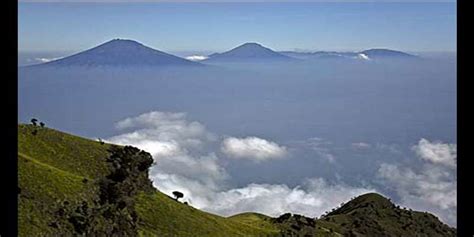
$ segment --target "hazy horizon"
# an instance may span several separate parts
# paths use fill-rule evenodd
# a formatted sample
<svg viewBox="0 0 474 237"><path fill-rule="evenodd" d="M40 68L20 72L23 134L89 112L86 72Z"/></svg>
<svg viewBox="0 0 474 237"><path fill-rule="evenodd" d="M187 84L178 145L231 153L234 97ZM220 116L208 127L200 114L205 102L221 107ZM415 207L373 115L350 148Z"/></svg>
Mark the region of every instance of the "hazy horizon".
<svg viewBox="0 0 474 237"><path fill-rule="evenodd" d="M98 45L96 45L76 51L19 51L18 56L18 66L23 66L43 63L58 59L64 57L70 56L81 52L94 47ZM205 56L209 55L213 53L221 53L231 49L231 48L224 51L198 50L176 51L163 51L179 57L185 58L189 56ZM456 55L458 51L404 51L404 52L428 58L439 58L443 55L451 56L451 57ZM288 51L299 52L307 52L328 51L332 50L310 50L312 49L304 50L289 50ZM357 52L360 50L342 50L338 52ZM275 50L279 52L287 51L288 50ZM236 45L236 47L240 45ZM261 45L265 46L264 44Z"/></svg>

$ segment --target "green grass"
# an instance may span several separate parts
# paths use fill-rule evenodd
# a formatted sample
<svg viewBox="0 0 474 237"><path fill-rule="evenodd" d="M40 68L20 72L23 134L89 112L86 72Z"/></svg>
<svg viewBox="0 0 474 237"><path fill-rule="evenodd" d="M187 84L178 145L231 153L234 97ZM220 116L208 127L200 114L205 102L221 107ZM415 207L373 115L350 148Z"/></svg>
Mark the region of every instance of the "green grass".
<svg viewBox="0 0 474 237"><path fill-rule="evenodd" d="M346 235L351 231L364 235L391 236L408 236L416 234L416 236L456 236L455 230L441 222L435 216L431 214L398 208L388 199L376 193L368 193L358 197L339 208L318 221L319 225L333 230Z"/></svg>
<svg viewBox="0 0 474 237"><path fill-rule="evenodd" d="M93 178L101 177L107 172L107 168L105 160L108 155L107 149L110 148L108 144L101 145L99 142L75 136L47 128L34 127L30 125L19 125L18 130L18 148L19 152L45 164L52 166L70 173ZM33 136L32 132L37 129L37 134Z"/></svg>
<svg viewBox="0 0 474 237"><path fill-rule="evenodd" d="M59 201L66 200L73 201L84 200L91 201L95 199L98 191L93 181L107 173L107 167L105 159L108 155L109 144L101 145L99 142L67 134L53 129L34 127L30 125L18 125L18 147L19 187L21 191L19 198L19 236L49 236L54 235L54 229L48 226L53 218L53 206ZM153 194L140 193L136 200L136 209L140 218L139 231L142 236L267 236L276 234L278 230L268 222L263 220L240 218L227 218L204 212L176 201L158 191ZM37 130L37 135L32 134L33 130ZM88 182L82 182L86 178Z"/></svg>
<svg viewBox="0 0 474 237"><path fill-rule="evenodd" d="M54 204L58 201L67 199L71 201L82 200L91 200L95 197L96 187L89 183L82 183L84 177L78 176L37 161L20 153L18 156L19 182L19 186L21 190L19 201L18 219L19 223L19 236L41 236L53 234L51 228L47 225L52 221L53 209Z"/></svg>
<svg viewBox="0 0 474 237"><path fill-rule="evenodd" d="M276 227L270 222L272 218L268 216L258 213L251 212L247 212L245 213L241 213L227 218L238 222L239 222L254 226L265 229L273 229Z"/></svg>
<svg viewBox="0 0 474 237"><path fill-rule="evenodd" d="M56 204L65 200L72 202L87 201L91 203L97 198L98 188L94 181L108 173L107 158L110 145L68 134L52 129L35 127L31 125L18 125L19 208L18 206L19 236L58 236L48 224L52 221ZM271 217L256 213L244 213L225 218L199 210L179 202L158 191L151 194L141 193L136 197L135 208L139 216L139 235L144 236L178 236L182 237L199 236L231 237L236 236L278 236L280 230L286 233L296 230L291 226L299 222L295 218L283 223L275 223ZM350 236L350 232L355 232L356 236L416 236L448 236L455 236L455 230L442 223L434 216L430 214L396 208L388 199L372 192L358 197L320 219L315 221L315 226L300 225L303 232L315 236Z"/></svg>
<svg viewBox="0 0 474 237"><path fill-rule="evenodd" d="M143 194L139 195L138 201L136 205L136 209L142 219L143 235L148 236L272 236L278 233L278 229L268 223L263 225L264 221L251 222L240 220L236 220L233 218L227 218L204 212L176 201L164 194L158 192L151 195Z"/></svg>

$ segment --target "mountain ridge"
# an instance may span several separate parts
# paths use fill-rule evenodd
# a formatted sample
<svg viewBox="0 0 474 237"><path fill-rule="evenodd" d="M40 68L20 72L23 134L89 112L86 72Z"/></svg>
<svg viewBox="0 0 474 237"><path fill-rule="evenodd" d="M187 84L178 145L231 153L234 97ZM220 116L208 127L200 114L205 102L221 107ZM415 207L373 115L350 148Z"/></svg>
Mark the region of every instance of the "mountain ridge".
<svg viewBox="0 0 474 237"><path fill-rule="evenodd" d="M373 60L396 59L419 59L419 57L402 51L395 50L383 48L374 48L360 51L349 52L345 51L324 51L306 52L284 51L279 51L281 54L297 58L309 60L312 59L350 59Z"/></svg>
<svg viewBox="0 0 474 237"><path fill-rule="evenodd" d="M129 67L166 67L170 66L175 67L205 67L207 63L246 62L250 63L261 62L292 62L301 60L322 59L359 59L363 60L410 59L416 59L420 57L396 50L381 48L374 48L356 52L319 51L313 52L275 51L256 42L248 42L221 53L211 53L205 60L193 61L164 52L147 46L135 40L116 38L80 52L46 62L32 65L22 66L22 68L67 68L72 67L93 68L110 67L114 68Z"/></svg>

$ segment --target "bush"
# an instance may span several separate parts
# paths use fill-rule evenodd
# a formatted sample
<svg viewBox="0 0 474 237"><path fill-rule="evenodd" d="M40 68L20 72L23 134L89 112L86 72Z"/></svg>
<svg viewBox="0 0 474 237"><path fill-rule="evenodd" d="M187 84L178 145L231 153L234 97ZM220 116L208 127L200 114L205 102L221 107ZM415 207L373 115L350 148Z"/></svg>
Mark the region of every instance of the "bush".
<svg viewBox="0 0 474 237"><path fill-rule="evenodd" d="M55 228L57 233L65 233L65 235L98 236L138 236L137 224L138 222L138 216L134 207L134 197L138 192L143 191L148 192L154 190L148 177L148 169L153 164L153 160L150 154L130 146L120 147L113 145L109 151L111 155L106 159L110 166L110 173L106 176L96 181L99 187L98 199L91 203L84 201L71 205L68 200L59 204L55 213L56 218L50 223L50 227ZM88 182L87 179L82 179L84 183Z"/></svg>
<svg viewBox="0 0 474 237"><path fill-rule="evenodd" d="M184 197L184 194L178 191L174 191L171 193L175 196L175 200L179 200L177 199L182 198Z"/></svg>

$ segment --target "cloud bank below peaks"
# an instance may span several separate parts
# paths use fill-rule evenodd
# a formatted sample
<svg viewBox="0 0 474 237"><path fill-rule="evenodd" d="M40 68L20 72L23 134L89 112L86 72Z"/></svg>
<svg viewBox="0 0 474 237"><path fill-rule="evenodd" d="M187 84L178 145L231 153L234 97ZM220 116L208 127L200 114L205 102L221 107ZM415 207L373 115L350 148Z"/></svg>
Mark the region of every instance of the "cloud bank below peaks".
<svg viewBox="0 0 474 237"><path fill-rule="evenodd" d="M204 125L195 121L189 121L185 113L175 113L155 111L128 118L116 123L116 128L124 133L106 139L107 142L124 145L132 145L151 153L155 161L155 165L150 170L150 177L153 181L153 185L163 192L169 195L174 191L179 190L184 194L184 200L197 208L218 214L226 216L248 211L254 211L273 216L277 216L286 212L297 213L315 217L351 198L364 193L376 191L374 189L353 187L343 184L330 184L325 179L318 177L307 179L301 186L291 187L284 184L250 183L236 187L230 185L231 178L224 166L222 161L226 159L246 159L269 162L273 159L281 159L288 153L287 148L274 142L252 136L244 138L227 137L222 140L218 139L216 135L208 131Z"/></svg>
<svg viewBox="0 0 474 237"><path fill-rule="evenodd" d="M451 225L456 226L457 191L456 164L456 144L449 144L438 142L431 142L425 139L421 139L418 144L412 147L419 159L424 162L420 169L415 169L398 165L383 163L378 170L378 174L384 184L393 189L401 199L402 205L414 208L420 210L425 210L436 214L444 221Z"/></svg>

